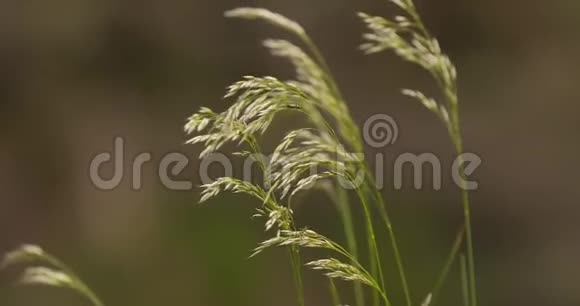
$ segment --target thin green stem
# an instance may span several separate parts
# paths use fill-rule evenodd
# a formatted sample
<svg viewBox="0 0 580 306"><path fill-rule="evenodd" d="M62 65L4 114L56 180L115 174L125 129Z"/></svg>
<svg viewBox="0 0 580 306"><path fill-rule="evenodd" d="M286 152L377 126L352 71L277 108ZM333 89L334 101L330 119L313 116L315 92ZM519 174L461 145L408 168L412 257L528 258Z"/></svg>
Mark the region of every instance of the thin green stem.
<svg viewBox="0 0 580 306"><path fill-rule="evenodd" d="M390 237L391 245L394 254L397 267L403 288L403 291L405 296L406 304L410 306L412 305L410 292L405 271L401 256L399 249L396 235L389 217L387 213L383 209L383 213L380 214L387 228ZM384 202L380 205L384 207Z"/></svg>
<svg viewBox="0 0 580 306"><path fill-rule="evenodd" d="M378 262L378 257L375 251L373 246L370 246L369 254L370 270L373 276L376 277L379 275L379 271L383 270L382 269L378 267L377 260ZM379 306L380 302L379 296L378 292L372 292L372 305L375 306ZM367 226L367 234L370 238L371 235ZM384 286L381 286L381 289L384 289Z"/></svg>
<svg viewBox="0 0 580 306"><path fill-rule="evenodd" d="M304 306L305 304L303 284L301 268L302 268L301 259L300 255L299 248L291 245L289 252L291 258L291 262L296 290L297 298L297 302L299 306Z"/></svg>
<svg viewBox="0 0 580 306"><path fill-rule="evenodd" d="M470 302L470 306L477 306L477 294L475 273L474 252L470 211L470 202L465 173L465 161L462 156L463 152L463 147L459 119L457 99L450 101L451 109L450 119L452 126L452 136L456 151L461 179L460 185L461 193L461 200L464 213L464 218L466 234L467 254L467 262L469 282Z"/></svg>
<svg viewBox="0 0 580 306"><path fill-rule="evenodd" d="M368 181L365 180L368 189L373 190L380 203L380 209L383 220L388 230L397 266L402 283L407 306L411 306L411 299L407 281L400 254L396 237L382 197L374 187L368 185ZM375 264L377 269L383 291L385 284L379 254L369 209L364 196L359 194L365 213L365 217L369 234L369 247L372 255L370 260L371 270ZM312 41L308 35L305 34L300 37L310 50L325 72L327 81L336 99L340 101L344 101L327 63L316 45ZM362 146L359 139L359 133L358 129L348 113L343 117L350 119L340 123L347 124L347 139L352 148L358 151L362 152ZM365 170L368 174L368 167L365 163Z"/></svg>
<svg viewBox="0 0 580 306"><path fill-rule="evenodd" d="M369 207L363 195L357 191L360 199L363 204L367 229L369 237L370 264L371 270L379 276L382 291L384 292L385 288L385 284L378 247L372 223ZM336 82L333 77L329 67L317 46L312 41L309 36L305 35L301 38L311 51L317 61L325 72L326 79L335 98L345 104ZM349 118L341 124L346 124L347 134L347 140L351 147L356 150L362 152L362 146L358 137L359 132L350 115L347 108L344 109L348 113L343 114L343 118ZM402 264L400 264L400 257L398 254L398 247L396 247L396 239L391 239L395 243L396 257L398 257L398 264L402 269ZM408 291L408 287L405 279L403 286L405 288L406 296L409 296ZM373 305L377 305L378 300L375 294ZM408 306L411 306L410 301L408 297ZM389 304L388 299L385 299L388 306ZM400 268L400 272L404 275L404 273ZM394 238L394 233L390 236Z"/></svg>
<svg viewBox="0 0 580 306"><path fill-rule="evenodd" d="M391 247L394 255L397 268L403 289L407 306L412 306L411 296L406 275L399 248L396 235L382 195L378 191L377 189L371 186L376 186L374 179L366 163L364 166L366 179L365 182L368 189L373 191L377 205L377 209L385 226L386 226L391 243Z"/></svg>
<svg viewBox="0 0 580 306"><path fill-rule="evenodd" d="M349 250L357 259L358 257L358 249L356 241L354 226L352 219L352 214L349 203L347 194L345 190L337 188L337 197L333 197L341 216ZM325 80L330 88L335 99L343 104L345 104L339 89L337 83L334 79L329 66L317 46L308 35L304 34L299 37L313 54L315 59L325 72L324 76ZM361 284L355 282L354 286L355 296L355 300L358 306L365 306L364 293ZM330 124L321 116L322 123L316 123L320 129L324 128L328 130L331 135L338 140L338 136ZM346 126L350 134L358 135L358 131L353 126L351 118ZM348 140L351 146L359 150L361 149L360 145L356 139L350 136ZM371 266L376 265L375 261L371 259ZM350 119L350 114L342 114Z"/></svg>
<svg viewBox="0 0 580 306"><path fill-rule="evenodd" d="M371 215L370 210L365 194L365 190L361 190L358 186L355 186L355 190L362 204L365 218L368 237L369 252L369 258L371 270L373 272L373 276L378 276L380 285L380 288L384 293L385 289L385 284L384 277L382 269L381 260ZM351 180L354 186L354 180ZM391 304L386 304L388 306Z"/></svg>
<svg viewBox="0 0 580 306"><path fill-rule="evenodd" d="M330 241L331 245L332 245L331 249L335 251L344 256L352 262L354 266L358 268L371 282L370 286L381 296L386 305L391 305L391 304L384 289L381 288L381 285L378 284L376 278L372 274L368 272L362 264L340 245L334 242Z"/></svg>
<svg viewBox="0 0 580 306"><path fill-rule="evenodd" d="M474 256L474 252L471 221L470 214L470 209L469 196L467 190L463 188L462 193L462 203L464 211L464 216L466 228L467 255L470 293L471 305L473 306L477 306L477 295L476 286L475 271Z"/></svg>
<svg viewBox="0 0 580 306"><path fill-rule="evenodd" d="M333 305L336 306L342 305L341 299L337 288L332 278L329 278L329 289L332 299Z"/></svg>
<svg viewBox="0 0 580 306"><path fill-rule="evenodd" d="M470 300L469 295L470 297L469 291L468 276L466 259L464 254L461 254L460 257L461 282L461 288L463 305L465 306L469 306Z"/></svg>
<svg viewBox="0 0 580 306"><path fill-rule="evenodd" d="M355 234L353 219L347 192L343 188L335 188L336 192L336 196L332 198L336 205L342 221L344 229L348 251L356 258L359 256L358 251L358 247ZM355 282L354 287L355 301L357 306L364 306L365 304L364 294L362 284Z"/></svg>
<svg viewBox="0 0 580 306"><path fill-rule="evenodd" d="M301 270L302 268L300 252L299 248L292 246L289 249L289 253L292 271L296 290L297 298L297 302L299 306L305 306L304 292L303 285L302 274ZM261 153L262 152L258 142L255 137L250 137L247 139L247 143L258 158L258 162L264 174L266 182L270 185L270 179L268 175L268 166ZM275 205L281 205L276 201L275 197L271 197ZM295 222L291 218L291 227L293 227ZM283 230L288 230L291 228L283 228Z"/></svg>
<svg viewBox="0 0 580 306"><path fill-rule="evenodd" d="M440 290L446 279L452 266L455 261L460 248L463 242L465 231L464 225L459 230L456 237L450 252L444 265L439 275L431 292L432 297L431 300L431 305L434 305L439 295Z"/></svg>
<svg viewBox="0 0 580 306"><path fill-rule="evenodd" d="M83 284L83 290L86 296L91 302L94 306L104 306L104 304L92 290L85 285Z"/></svg>
<svg viewBox="0 0 580 306"><path fill-rule="evenodd" d="M335 186L334 190L336 194L329 192L329 196L335 204L341 218L346 239L347 246L349 251L355 258L359 257L354 224L352 216L352 212L349 201L347 191L336 185ZM356 305L361 306L365 306L365 298L362 284L355 281L353 285ZM327 130L330 135L338 142L338 136L330 124L320 115L321 121L316 122L320 130ZM311 113L306 115L312 115Z"/></svg>

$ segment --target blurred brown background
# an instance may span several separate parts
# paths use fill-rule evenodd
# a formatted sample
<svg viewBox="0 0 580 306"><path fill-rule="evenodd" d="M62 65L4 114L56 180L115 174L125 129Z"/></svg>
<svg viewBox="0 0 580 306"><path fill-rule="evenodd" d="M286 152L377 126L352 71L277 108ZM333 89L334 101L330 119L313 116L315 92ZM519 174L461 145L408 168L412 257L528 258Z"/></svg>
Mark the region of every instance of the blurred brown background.
<svg viewBox="0 0 580 306"><path fill-rule="evenodd" d="M222 111L229 104L221 98L225 86L246 74L291 77L288 63L270 58L259 42L266 37L287 37L263 23L223 19L223 10L239 6L263 6L300 21L323 50L359 123L375 113L387 113L398 120L401 139L386 151L390 156L402 152L434 152L448 159L453 151L443 128L428 111L397 94L400 87L423 88L433 93L434 86L424 72L388 54L364 56L357 50L363 28L355 14L358 10L387 16L396 11L383 0L353 1L257 1L91 0L0 1L0 253L26 242L40 244L74 267L109 305L294 305L292 282L284 252L272 252L248 261L249 250L265 236L259 221L250 221L254 203L243 197L225 195L205 206L197 206L198 191L169 191L159 182L156 166L165 153L177 151L193 157L185 178L195 183L198 147L186 146L182 127L186 118L203 104ZM481 305L580 305L579 139L580 83L580 0L530 1L502 1L417 0L426 21L459 67L462 114L466 149L481 155L485 161L476 175L481 188L473 194L473 212ZM448 184L442 192L403 190L388 195L417 300L429 290L462 218L457 189ZM125 178L115 191L100 191L91 184L88 172L90 159L100 152L111 151L115 135L126 138ZM10 285L11 273L1 273L0 305L87 305L85 301L70 293L46 288L15 288ZM339 217L322 194L306 195L297 210L299 221L341 240ZM330 305L326 285L317 273L306 273L308 305ZM135 192L130 188L131 158L142 152L151 152L154 161L144 167L143 189ZM460 305L459 283L455 273L445 288L445 305ZM274 129L284 131L290 127L281 117ZM272 143L280 135L276 134L266 139Z"/></svg>

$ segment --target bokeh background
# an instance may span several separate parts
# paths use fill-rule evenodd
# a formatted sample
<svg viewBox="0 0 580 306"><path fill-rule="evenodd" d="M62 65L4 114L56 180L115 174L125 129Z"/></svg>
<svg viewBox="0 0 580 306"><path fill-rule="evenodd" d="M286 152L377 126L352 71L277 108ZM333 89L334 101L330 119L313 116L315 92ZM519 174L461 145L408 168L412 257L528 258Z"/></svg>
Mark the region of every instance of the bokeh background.
<svg viewBox="0 0 580 306"><path fill-rule="evenodd" d="M0 1L0 253L26 242L39 244L74 267L109 305L153 305L295 305L288 263L284 251L272 251L248 261L249 250L266 237L261 222L249 220L256 204L244 197L227 195L198 207L199 191L169 191L159 182L156 165L167 152L183 152L193 160L180 178L196 183L199 147L186 146L182 128L186 117L203 105L222 111L230 103L221 99L225 87L245 74L291 77L290 65L279 59L272 59L259 44L266 37L288 37L265 24L223 18L223 10L239 6L262 6L282 13L302 23L322 49L359 123L375 113L386 113L397 119L401 133L397 143L381 151L391 157L403 152L434 152L449 162L452 156L451 146L440 123L419 105L398 95L400 87L414 87L436 92L426 73L387 54L364 56L357 50L364 28L354 12L390 15L396 10L383 0L331 1L88 0ZM417 0L426 22L459 67L462 120L467 151L478 153L485 160L476 175L481 188L473 194L473 214L481 305L580 305L580 211L579 204L580 108L580 2L576 0L532 1L504 1ZM447 253L461 219L458 189L447 183L442 191L386 190L417 300L427 293ZM15 271L0 272L0 305L89 305L75 294L47 288L21 288L10 285ZM114 136L125 137L125 177L114 191L100 191L90 183L88 167L93 155L112 150ZM304 195L296 209L299 222L342 241L338 215L323 194ZM309 305L330 305L326 282L316 273L306 271L306 293ZM131 190L131 160L141 152L151 152L154 161L144 166L142 190ZM444 305L460 305L459 279L455 268L444 290ZM302 125L296 118L280 117L264 141L272 145L286 129ZM398 290L391 268L387 273L396 295Z"/></svg>

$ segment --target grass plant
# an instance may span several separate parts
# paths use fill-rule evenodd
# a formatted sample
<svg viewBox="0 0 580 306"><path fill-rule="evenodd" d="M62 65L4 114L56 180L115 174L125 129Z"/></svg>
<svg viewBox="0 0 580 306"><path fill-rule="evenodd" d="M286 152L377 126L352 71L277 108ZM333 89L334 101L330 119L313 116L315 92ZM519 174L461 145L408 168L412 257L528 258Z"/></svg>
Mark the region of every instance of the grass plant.
<svg viewBox="0 0 580 306"><path fill-rule="evenodd" d="M202 186L200 202L205 202L225 191L249 195L256 199L256 217L263 218L265 230L272 235L256 247L252 257L274 247L285 247L288 251L296 289L297 305L307 305L303 292L302 269L309 268L321 272L329 278L330 293L335 305L344 299L335 284L336 280L352 282L356 306L369 304L391 306L394 295L400 294L406 306L419 305L432 305L437 301L438 293L458 254L467 254L461 261L464 283L462 290L467 305L477 306L477 299L469 195L466 188L462 188L461 198L465 220L432 291L420 297L409 289L404 259L384 194L377 189L369 164L358 153L364 152L364 142L358 127L321 52L303 28L296 22L281 15L262 8L238 8L226 12L225 17L261 20L290 33L297 39L297 43L279 39L267 39L262 43L273 55L288 60L295 69L295 79L286 81L270 76L261 77L247 76L228 87L225 97L233 102L224 112L216 112L204 106L187 120L185 132L192 135L188 143L202 145L201 159L209 156L232 142L241 149L233 155L256 158L264 179L261 184L232 177L223 177ZM441 91L443 102L439 102L418 90L404 89L403 94L421 103L443 123L459 156L463 153L460 125L456 68L426 27L411 0L389 0L401 10L402 14L391 19L358 13L368 28L361 50L368 54L391 50L404 60L424 68L435 80ZM20 282L26 284L41 284L72 289L86 297L96 306L104 305L89 288L68 267L36 246L26 246L6 255L3 266L40 262L48 266L27 268L23 273ZM327 237L310 229L297 227L291 203L295 195L323 182L329 196L342 220L346 242L344 247ZM267 132L276 115L283 112L301 113L308 121L308 126L286 132L268 159L260 144L260 136ZM388 245L394 259L402 292L393 291L385 282L383 256L376 233L379 229L387 232ZM364 229L356 228L347 189L352 189L364 214ZM326 250L325 256L304 263L301 251L311 248ZM358 230L365 231L366 241L360 242L355 239ZM364 244L368 258L361 258L360 247ZM376 214L383 224L374 224ZM356 178L362 173L362 183Z"/></svg>

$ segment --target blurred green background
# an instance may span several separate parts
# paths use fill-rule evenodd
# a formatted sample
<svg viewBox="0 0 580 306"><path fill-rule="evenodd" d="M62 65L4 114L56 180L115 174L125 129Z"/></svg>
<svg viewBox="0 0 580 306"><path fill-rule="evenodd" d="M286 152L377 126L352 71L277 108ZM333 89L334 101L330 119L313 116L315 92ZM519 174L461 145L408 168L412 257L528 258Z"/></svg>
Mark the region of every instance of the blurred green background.
<svg viewBox="0 0 580 306"><path fill-rule="evenodd" d="M2 253L24 242L40 244L76 269L109 306L190 305L284 306L295 305L289 265L284 251L270 251L255 259L247 260L250 250L266 236L261 221L249 220L256 203L244 197L225 195L205 205L197 206L199 191L168 191L159 181L156 165L167 152L181 152L193 158L182 178L196 183L199 147L182 145L187 138L181 130L186 118L203 104L222 111L230 103L221 99L225 86L248 74L291 77L291 67L283 61L271 58L259 44L264 37L288 37L265 24L223 18L223 10L241 6L264 6L299 21L321 47L359 123L375 113L386 113L397 119L400 131L399 142L383 151L391 158L402 152L434 152L449 162L453 154L442 125L419 105L398 95L400 87L422 88L434 93L435 86L424 72L388 54L364 56L357 50L364 28L354 13L358 11L391 16L396 10L381 0L269 1L83 0L23 1L0 1L0 249ZM481 186L473 195L473 218L481 305L580 305L580 290L579 123L580 101L580 0L530 1L504 1L417 0L426 21L458 66L465 147L483 157L483 164L476 174ZM442 191L404 189L387 194L416 299L427 293L448 251L462 216L457 188L447 179ZM0 273L0 305L88 305L72 293L46 288L13 288L11 272ZM125 178L114 191L99 191L89 180L89 161L98 153L111 151L116 135L126 139ZM322 193L304 194L296 208L298 222L344 242L337 213ZM306 272L307 305L330 305L326 282L315 272ZM144 166L142 190L131 190L131 160L140 152L151 152L154 161ZM264 141L273 145L286 129L302 125L293 118L279 118ZM444 305L460 305L459 280L455 269L444 291ZM392 268L386 272L395 292L399 291Z"/></svg>

